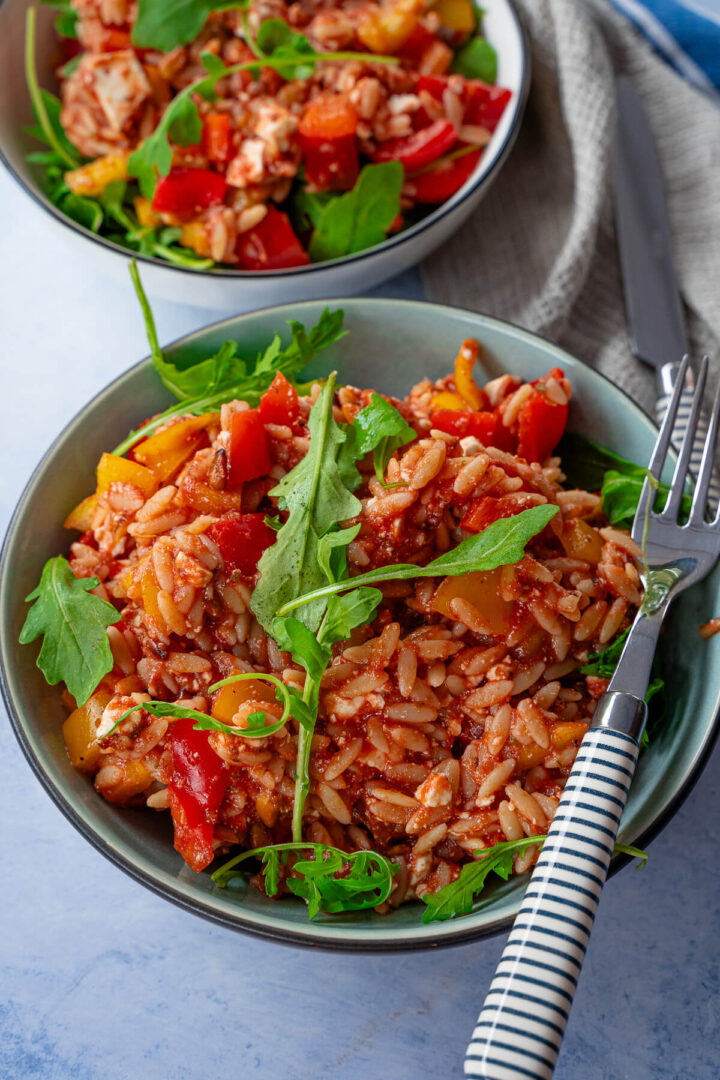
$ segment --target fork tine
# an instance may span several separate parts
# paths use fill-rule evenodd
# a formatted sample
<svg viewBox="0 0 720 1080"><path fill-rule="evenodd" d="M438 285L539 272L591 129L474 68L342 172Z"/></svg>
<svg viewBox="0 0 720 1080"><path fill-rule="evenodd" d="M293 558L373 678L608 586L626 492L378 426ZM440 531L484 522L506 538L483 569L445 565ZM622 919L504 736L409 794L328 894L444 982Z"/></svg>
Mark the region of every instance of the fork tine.
<svg viewBox="0 0 720 1080"><path fill-rule="evenodd" d="M715 462L715 451L720 423L720 384L715 396L707 433L689 520L689 524L702 524L705 519L706 505ZM720 519L720 506L717 513Z"/></svg>
<svg viewBox="0 0 720 1080"><path fill-rule="evenodd" d="M687 426L674 472L669 495L661 516L665 520L677 520L678 512L680 507L689 465L697 430L697 426L701 409L708 368L708 358L704 357L697 377L693 400Z"/></svg>
<svg viewBox="0 0 720 1080"><path fill-rule="evenodd" d="M656 481L660 478L669 446L681 396L684 389L690 357L686 353L681 363L671 398L656 441L648 468L649 473ZM636 543L642 544L648 508L654 501L654 492L648 478L644 483L633 523L632 536Z"/></svg>

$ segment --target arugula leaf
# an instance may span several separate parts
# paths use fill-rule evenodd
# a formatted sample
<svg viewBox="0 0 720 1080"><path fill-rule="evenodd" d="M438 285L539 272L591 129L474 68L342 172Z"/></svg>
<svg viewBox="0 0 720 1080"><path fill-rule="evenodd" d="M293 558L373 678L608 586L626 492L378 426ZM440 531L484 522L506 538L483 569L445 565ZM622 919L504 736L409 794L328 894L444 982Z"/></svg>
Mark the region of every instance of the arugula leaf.
<svg viewBox="0 0 720 1080"><path fill-rule="evenodd" d="M263 21L259 27L255 43L262 57L276 59L309 57L314 58L318 55L305 35L295 32L283 19L268 19ZM283 76L290 79L308 79L314 70L314 64L300 59L299 64L284 69Z"/></svg>
<svg viewBox="0 0 720 1080"><path fill-rule="evenodd" d="M35 7L30 6L27 11L26 20L25 55L25 68L26 80L34 113L39 125L39 129L32 129L32 134L48 144L68 168L74 169L81 163L77 152L67 137L60 121L61 103L55 96L40 88L38 80L35 59L36 19Z"/></svg>
<svg viewBox="0 0 720 1080"><path fill-rule="evenodd" d="M372 451L376 476L379 481L384 484L385 471L391 457L396 450L417 438L417 432L404 418L398 410L377 393L373 393L369 404L357 414L353 423L353 428L355 435L355 445L359 456Z"/></svg>
<svg viewBox="0 0 720 1080"><path fill-rule="evenodd" d="M44 6L52 8L58 12L55 22L56 31L60 36L74 39L78 39L77 27L78 15L69 0L41 0Z"/></svg>
<svg viewBox="0 0 720 1080"><path fill-rule="evenodd" d="M340 849L317 843L294 842L253 849L241 853L222 866L211 875L213 882L224 889L244 873L236 869L242 862L254 858L262 858L266 895L272 896L278 893L280 858L286 859L289 853L307 851L312 857L297 860L285 882L292 893L305 899L308 904L308 918L313 919L321 912L337 913L374 907L386 901L392 890L392 879L398 868L384 856L374 851L345 852Z"/></svg>
<svg viewBox="0 0 720 1080"><path fill-rule="evenodd" d="M591 491L601 491L604 511L613 525L631 528L645 479L648 474L647 469L628 460L588 438L576 433L565 433L556 452L561 456L563 470L567 476L567 485ZM667 484L659 483L654 508L659 512L664 507L669 491ZM682 509L685 514L689 514L692 499L690 495L683 494Z"/></svg>
<svg viewBox="0 0 720 1080"><path fill-rule="evenodd" d="M479 79L490 84L495 84L497 77L497 69L498 63L496 50L486 38L479 35L470 40L456 53L452 67L453 71L469 79Z"/></svg>
<svg viewBox="0 0 720 1080"><path fill-rule="evenodd" d="M599 653L589 654L587 663L578 669L579 673L608 679L612 678L621 656L631 628L626 628L612 643ZM659 661L657 656L652 664L655 674L646 692L645 699L648 706L655 696L661 693L664 697L665 684L664 679L656 673L659 668ZM650 741L647 730L644 730L641 745L647 747ZM652 718L654 723L661 719L663 710Z"/></svg>
<svg viewBox="0 0 720 1080"><path fill-rule="evenodd" d="M421 922L443 921L470 913L475 899L483 889L488 876L492 871L506 882L511 874L515 856L533 846L541 846L548 837L545 833L512 841L501 842L489 848L475 852L475 856L483 856L478 860L464 865L457 879L436 892L423 894L422 899L426 905ZM616 843L613 850L617 854L626 854L640 859L639 868L644 866L648 858L647 853L635 847Z"/></svg>
<svg viewBox="0 0 720 1080"><path fill-rule="evenodd" d="M326 261L364 250L384 241L391 225L400 211L400 196L405 172L399 161L364 166L352 190L329 201L318 215L308 250L312 261Z"/></svg>
<svg viewBox="0 0 720 1080"><path fill-rule="evenodd" d="M347 640L355 628L371 623L384 596L379 589L359 587L341 596L335 595L329 598L325 617L322 626L322 642L335 642Z"/></svg>
<svg viewBox="0 0 720 1080"><path fill-rule="evenodd" d="M320 598L363 585L372 585L389 580L407 580L423 577L455 576L471 572L483 571L518 562L523 558L526 544L536 535L541 532L558 511L558 506L543 504L526 509L511 517L495 521L481 532L464 540L456 547L423 566L412 564L393 564L380 567L346 580L324 585L277 608L278 615L282 616L304 605L316 603Z"/></svg>
<svg viewBox="0 0 720 1080"><path fill-rule="evenodd" d="M299 233L308 233L316 226L326 206L339 197L331 192L309 192L306 187L299 187L292 196L291 215L295 229Z"/></svg>
<svg viewBox="0 0 720 1080"><path fill-rule="evenodd" d="M178 46L185 45L193 41L202 30L211 12L246 8L249 0L224 3L220 0L173 0L172 4L165 0L139 0L137 17L132 33L132 41L136 47L156 50L160 52L169 52Z"/></svg>
<svg viewBox="0 0 720 1080"><path fill-rule="evenodd" d="M337 525L358 515L361 508L359 500L344 486L337 462L339 449L346 440L346 434L334 420L332 409L336 375L332 374L312 408L309 419L310 445L307 455L270 491L270 496L280 499L289 513L288 519L278 533L276 543L265 550L258 564L260 578L251 598L251 608L263 627L271 633L275 615L298 597L323 583L325 575L318 562L318 540ZM312 631L318 629L326 605L311 602L305 606L301 619Z"/></svg>
<svg viewBox="0 0 720 1080"><path fill-rule="evenodd" d="M173 417L187 414L200 415L236 398L255 406L279 370L296 386L296 378L318 353L343 337L343 311L325 309L316 325L308 331L298 322L290 320L291 342L284 347L278 333L269 345L254 361L245 361L235 355L238 347L236 342L224 342L215 356L199 362L173 363L166 360L159 345L153 315L141 283L137 265L132 263L131 274L143 313L154 366L166 387L180 400L180 404L171 407L155 417L141 428L131 432L113 452L121 456L139 440Z"/></svg>
<svg viewBox="0 0 720 1080"><path fill-rule="evenodd" d="M98 233L103 222L104 216L102 207L97 200L70 192L64 196L59 204L64 213L73 220L94 233Z"/></svg>
<svg viewBox="0 0 720 1080"><path fill-rule="evenodd" d="M332 531L319 538L317 554L318 563L325 574L330 583L348 577L346 549L349 543L353 541L359 533L360 527L359 523L346 529Z"/></svg>
<svg viewBox="0 0 720 1080"><path fill-rule="evenodd" d="M86 702L101 680L113 668L113 658L106 627L120 620L120 613L110 604L90 592L100 584L96 577L77 579L64 556L57 556L46 562L38 585L25 599L33 605L27 616L19 638L21 644L29 644L42 635L43 641L36 663L51 686L64 681L79 706Z"/></svg>

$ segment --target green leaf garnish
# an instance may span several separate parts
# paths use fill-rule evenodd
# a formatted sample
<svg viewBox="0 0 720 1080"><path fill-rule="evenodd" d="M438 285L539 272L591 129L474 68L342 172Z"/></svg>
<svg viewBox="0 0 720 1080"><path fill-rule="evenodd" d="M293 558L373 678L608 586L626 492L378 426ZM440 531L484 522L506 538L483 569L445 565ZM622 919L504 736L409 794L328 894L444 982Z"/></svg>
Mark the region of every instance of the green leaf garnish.
<svg viewBox="0 0 720 1080"><path fill-rule="evenodd" d="M628 460L582 435L575 433L565 433L556 452L562 459L562 465L569 486L589 491L602 491L603 509L613 526L631 529L645 479L648 474L647 469ZM664 507L669 490L667 485L659 483L654 508L659 512ZM683 513L689 514L692 498L685 493L682 504Z"/></svg>
<svg viewBox="0 0 720 1080"><path fill-rule="evenodd" d="M383 566L347 580L326 584L277 608L280 617L302 606L315 603L320 598L361 586L377 584L389 580L408 580L416 578L454 576L467 573L489 570L518 562L523 558L525 547L532 538L543 530L558 511L558 507L550 503L528 508L513 516L493 522L481 532L464 540L456 547L423 566L412 564L394 564Z"/></svg>
<svg viewBox="0 0 720 1080"><path fill-rule="evenodd" d="M21 644L29 644L42 635L43 641L37 661L37 665L51 686L63 681L79 705L84 704L102 679L113 668L113 658L107 633L108 626L119 621L122 616L114 607L89 591L100 585L97 578L76 578L64 556L57 556L46 561L38 586L25 598L33 606L27 616L19 638Z"/></svg>
<svg viewBox="0 0 720 1080"><path fill-rule="evenodd" d="M223 343L215 356L193 363L181 364L167 361L160 347L153 315L141 283L137 266L133 261L130 271L143 314L153 364L164 384L180 402L152 419L141 428L131 432L113 452L122 455L139 440L175 416L199 415L216 409L225 402L239 398L255 406L278 372L282 372L293 385L297 385L296 379L319 353L344 336L342 311L325 309L316 325L309 330L297 321L288 320L292 340L285 346L277 333L263 353L248 361L237 356L238 343L230 341Z"/></svg>
<svg viewBox="0 0 720 1080"><path fill-rule="evenodd" d="M360 456L372 451L376 477L380 482L384 484L385 471L394 451L414 440L418 434L397 409L377 393L373 393L369 405L360 411L355 418L353 424L355 446Z"/></svg>
<svg viewBox="0 0 720 1080"><path fill-rule="evenodd" d="M139 0L137 17L132 33L133 44L140 48L151 49L161 52L169 52L178 46L185 45L193 41L202 30L211 12L245 8L248 2L222 2L222 0L172 0L172 4L165 0Z"/></svg>
<svg viewBox="0 0 720 1080"><path fill-rule="evenodd" d="M60 101L47 91L41 90L38 80L35 60L36 14L34 7L27 9L26 22L25 57L25 73L34 113L39 125L40 136L58 156L66 167L73 169L82 164L75 149L67 138L59 119L61 107Z"/></svg>
<svg viewBox="0 0 720 1080"><path fill-rule="evenodd" d="M545 833L512 841L501 842L489 848L474 852L475 856L481 856L478 860L464 865L457 879L436 892L424 894L422 898L426 906L422 919L423 923L443 921L470 913L475 899L483 890L487 878L492 871L506 882L511 874L515 856L533 846L541 846L548 837ZM637 857L640 861L639 868L644 867L649 855L638 848L616 843L614 849L616 854L625 854Z"/></svg>
<svg viewBox="0 0 720 1080"><path fill-rule="evenodd" d="M327 845L303 842L293 842L253 849L236 856L211 875L213 882L223 888L244 874L236 868L247 859L262 858L266 893L270 897L278 893L280 860L292 852L309 852L313 858L297 859L292 869L293 876L286 877L286 885L292 893L305 899L308 905L308 918L313 919L322 911L333 914L375 907L388 899L392 890L392 879L398 868L384 856L374 851L347 852Z"/></svg>
<svg viewBox="0 0 720 1080"><path fill-rule="evenodd" d="M481 36L475 36L459 49L455 56L452 66L453 71L469 79L479 79L490 84L495 84L497 77L497 68L498 62L496 50L487 39Z"/></svg>
<svg viewBox="0 0 720 1080"><path fill-rule="evenodd" d="M97 200L70 192L62 198L59 205L65 214L76 222L94 233L98 233L103 222L104 216L102 207Z"/></svg>
<svg viewBox="0 0 720 1080"><path fill-rule="evenodd" d="M311 435L308 453L270 492L289 512L287 520L278 533L276 542L264 552L258 564L260 578L252 594L251 607L262 626L271 633L275 615L296 606L295 599L324 583L325 575L318 561L318 540L337 525L360 514L361 504L344 484L338 465L338 454L347 436L334 419L332 410L335 382L334 373L328 379L310 414L309 425ZM314 631L318 628L326 605L309 603L303 612L302 621Z"/></svg>
<svg viewBox="0 0 720 1080"><path fill-rule="evenodd" d="M327 201L314 219L314 228L308 251L313 262L326 261L364 250L384 241L391 225L400 211L400 197L405 171L398 161L364 166L352 190ZM301 202L307 209L310 204Z"/></svg>

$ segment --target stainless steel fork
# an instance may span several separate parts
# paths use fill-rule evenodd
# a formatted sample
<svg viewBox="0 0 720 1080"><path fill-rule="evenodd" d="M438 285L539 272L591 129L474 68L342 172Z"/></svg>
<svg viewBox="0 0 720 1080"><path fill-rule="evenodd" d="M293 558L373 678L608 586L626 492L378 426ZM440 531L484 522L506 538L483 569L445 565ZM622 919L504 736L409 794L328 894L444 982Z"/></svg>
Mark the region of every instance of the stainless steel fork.
<svg viewBox="0 0 720 1080"><path fill-rule="evenodd" d="M710 523L705 516L720 418L720 389L714 403L688 522L682 525L678 522L707 374L707 357L698 376L687 428L664 509L658 514L652 508L688 371L687 357L683 362L653 454L634 521L632 536L645 550L644 597L607 692L599 699L592 725L583 740L466 1053L465 1075L496 1080L549 1080L553 1074L622 815L634 774L647 712L645 698L660 627L670 604L683 591L706 576L720 557L720 512Z"/></svg>

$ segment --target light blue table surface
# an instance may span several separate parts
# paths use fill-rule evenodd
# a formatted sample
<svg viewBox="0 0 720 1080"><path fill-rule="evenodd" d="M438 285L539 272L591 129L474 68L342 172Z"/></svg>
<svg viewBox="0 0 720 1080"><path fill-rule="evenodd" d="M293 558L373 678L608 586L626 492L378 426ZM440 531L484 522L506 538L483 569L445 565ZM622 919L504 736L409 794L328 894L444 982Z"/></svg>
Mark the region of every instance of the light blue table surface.
<svg viewBox="0 0 720 1080"><path fill-rule="evenodd" d="M460 1076L463 1051L503 945L501 937L438 953L369 956L297 951L222 930L172 906L129 879L92 849L56 810L27 767L3 716L0 731L0 821L2 825L0 964L0 1077L9 1080L196 1080L209 1078L439 1080ZM653 845L645 871L625 870L606 888L556 1077L560 1080L716 1080L720 1073L720 885L718 819L720 757L717 750L692 795ZM65 422L116 373L147 352L131 285L99 279L4 176L0 174L0 328L4 380L0 402L0 515L3 529L31 469ZM161 339L168 340L213 319L211 313L159 303L155 307ZM419 295L419 279L412 273L382 289L384 295Z"/></svg>

